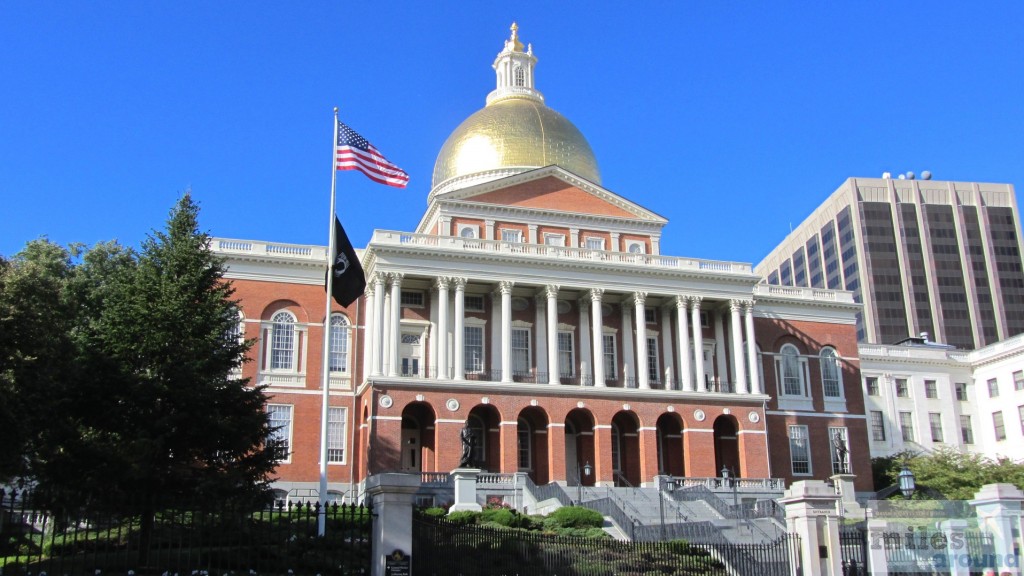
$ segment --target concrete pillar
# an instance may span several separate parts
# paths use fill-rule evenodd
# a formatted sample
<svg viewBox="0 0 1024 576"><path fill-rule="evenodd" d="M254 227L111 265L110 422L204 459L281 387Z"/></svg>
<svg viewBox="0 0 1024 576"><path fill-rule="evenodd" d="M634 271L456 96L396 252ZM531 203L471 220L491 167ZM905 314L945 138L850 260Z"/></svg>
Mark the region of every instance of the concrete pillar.
<svg viewBox="0 0 1024 576"><path fill-rule="evenodd" d="M630 388L636 388L635 373L635 348L633 344L633 329L630 324L631 320L630 315L630 309L627 302L624 301L621 307L622 315L622 341L623 363L622 369L623 375L623 387Z"/></svg>
<svg viewBox="0 0 1024 576"><path fill-rule="evenodd" d="M700 314L702 298L698 296L690 297L691 309L691 322L693 334L693 339L695 383L694 389L704 391L708 389L705 383L705 373L703 349L703 335Z"/></svg>
<svg viewBox="0 0 1024 576"><path fill-rule="evenodd" d="M436 370L437 378L444 380L449 379L449 365L450 365L448 348L449 326L448 328L449 312L449 287L450 279L446 277L440 277L436 279L436 283L438 290L438 318L437 333L435 337L437 344L437 363Z"/></svg>
<svg viewBox="0 0 1024 576"><path fill-rule="evenodd" d="M868 573L874 576L887 576L888 572L888 564L885 547L885 538L888 531L888 521L881 519L872 519L867 521L868 555L867 561L868 569Z"/></svg>
<svg viewBox="0 0 1024 576"><path fill-rule="evenodd" d="M784 506L788 532L797 534L800 539L798 562L803 574L818 576L842 576L841 557L837 504L839 497L832 488L821 480L795 481L778 502ZM791 562L791 566L797 575L796 563Z"/></svg>
<svg viewBox="0 0 1024 576"><path fill-rule="evenodd" d="M362 377L364 380L374 372L374 357L376 348L375 343L375 333L379 329L376 323L375 313L376 307L375 301L376 287L372 277L368 280L365 292L365 315L364 322L366 326L362 340L363 352Z"/></svg>
<svg viewBox="0 0 1024 576"><path fill-rule="evenodd" d="M366 481L366 493L372 500L374 514L372 532L372 555L371 576L385 576L385 560L397 550L407 557L412 553L412 515L414 498L420 484L420 478L418 474L385 473L371 476Z"/></svg>
<svg viewBox="0 0 1024 576"><path fill-rule="evenodd" d="M734 392L738 394L744 394L748 393L747 386L746 369L744 363L745 352L743 348L742 327L740 313L743 306L742 302L738 300L732 300L730 303L730 330L732 338L730 356L733 362L733 381L735 384Z"/></svg>
<svg viewBox="0 0 1024 576"><path fill-rule="evenodd" d="M726 352L723 313L719 310L715 310L713 314L714 315L713 322L715 345L714 362L715 360L715 377L717 384L717 391L723 392L728 389L728 380L726 358Z"/></svg>
<svg viewBox="0 0 1024 576"><path fill-rule="evenodd" d="M939 528L945 536L947 544L946 553L946 563L950 576L969 576L970 572L969 565L963 561L968 549L962 543L966 542L967 521L962 519L950 519L940 523Z"/></svg>
<svg viewBox="0 0 1024 576"><path fill-rule="evenodd" d="M388 349L389 351L388 376L397 376L399 373L399 342L401 339L400 322L401 318L401 283L404 275L400 273L390 273L391 283L390 298L391 310Z"/></svg>
<svg viewBox="0 0 1024 576"><path fill-rule="evenodd" d="M984 485L975 495L975 499L968 501L975 509L981 531L993 534L994 557L986 560L995 560L995 565L983 566L985 573L992 572L1001 576L1006 575L1017 576L1021 575L1020 556L1015 557L1014 536L1014 527L1019 531L1024 523L1021 517L1022 503L1024 503L1024 493L1014 485L1001 483ZM974 566L974 571L978 571L978 567Z"/></svg>
<svg viewBox="0 0 1024 576"><path fill-rule="evenodd" d="M591 344L594 340L591 336L590 318L591 314L590 305L590 299L585 295L577 300L579 311L579 332L580 368L579 373L580 381L580 385L586 386L588 385L593 386L593 372L592 368L593 362L591 351ZM601 351L594 349L594 356L599 356Z"/></svg>
<svg viewBox="0 0 1024 576"><path fill-rule="evenodd" d="M756 341L754 331L753 312L754 301L747 301L744 306L747 344L747 352L750 377L750 390L751 394L763 394L763 389L759 372L759 359L757 353Z"/></svg>
<svg viewBox="0 0 1024 576"><path fill-rule="evenodd" d="M677 312L678 347L679 363L679 376L681 384L681 389L688 392L695 390L690 359L692 354L689 343L690 341L688 317L688 310L689 302L687 297L681 296L676 296L675 301Z"/></svg>
<svg viewBox="0 0 1024 576"><path fill-rule="evenodd" d="M594 387L605 387L607 378L605 371L603 341L603 321L602 298L604 290L599 288L590 290L589 295L591 302L592 321L591 334L592 338L593 360Z"/></svg>
<svg viewBox="0 0 1024 576"><path fill-rule="evenodd" d="M669 306L661 306L661 313L662 359L664 367L662 373L663 388L666 390L675 390L675 385L674 355L672 345L671 312Z"/></svg>
<svg viewBox="0 0 1024 576"><path fill-rule="evenodd" d="M385 325L385 274L379 272L374 275L373 281L375 298L374 303L375 307L373 311L374 321L373 360L371 374L373 376L378 376L382 375Z"/></svg>

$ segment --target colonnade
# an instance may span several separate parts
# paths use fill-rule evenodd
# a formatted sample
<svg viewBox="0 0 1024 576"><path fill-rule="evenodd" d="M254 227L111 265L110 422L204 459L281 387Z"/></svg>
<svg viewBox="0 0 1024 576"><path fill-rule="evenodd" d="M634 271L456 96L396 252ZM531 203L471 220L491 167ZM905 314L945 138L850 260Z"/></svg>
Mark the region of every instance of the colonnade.
<svg viewBox="0 0 1024 576"><path fill-rule="evenodd" d="M661 346L665 387L690 392L710 389L704 381L704 342L701 319L702 306L707 308L708 300L700 295L661 295ZM399 377L399 343L401 339L401 289L404 273L377 273L371 278L366 290L367 328L364 360L369 377ZM466 380L465 361L466 277L436 277L433 283L433 322L432 377L441 380ZM762 394L763 388L757 368L757 351L754 338L753 299L728 300L731 340L728 344L731 366L726 368L723 314L714 309L717 366L715 371L721 381L730 371L735 393ZM592 381L595 387L604 387L619 374L605 374L604 353L604 308L606 290L592 287L579 297L579 361L581 382ZM646 314L647 292L634 290L622 300L622 365L619 369L626 383L635 373L637 389L652 389L651 375L647 369L648 347ZM539 383L558 384L563 373L559 355L558 297L561 286L550 283L536 290L536 342L532 342ZM499 323L498 331L491 334L500 342L499 353L493 354L490 363L501 375L500 382L513 382L512 323L512 303L513 281L501 281L495 284L492 321ZM673 344L671 317L675 311L675 348ZM449 315L449 305L453 299L454 313ZM454 324L449 332L449 320Z"/></svg>

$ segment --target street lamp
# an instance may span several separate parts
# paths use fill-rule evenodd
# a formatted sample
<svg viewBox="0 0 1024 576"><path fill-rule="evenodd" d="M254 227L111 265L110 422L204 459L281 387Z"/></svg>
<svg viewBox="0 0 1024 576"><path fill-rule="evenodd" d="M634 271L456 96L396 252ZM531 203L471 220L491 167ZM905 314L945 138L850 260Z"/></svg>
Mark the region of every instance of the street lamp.
<svg viewBox="0 0 1024 576"><path fill-rule="evenodd" d="M732 488L733 496L733 511L734 517L738 518L738 507L737 482L733 475L732 470L726 466L724 464L721 473L723 480L728 486Z"/></svg>
<svg viewBox="0 0 1024 576"><path fill-rule="evenodd" d="M898 483L899 489L905 499L910 499L913 495L916 489L916 479L914 473L909 468L906 463L904 463L901 470L898 475Z"/></svg>
<svg viewBox="0 0 1024 576"><path fill-rule="evenodd" d="M577 476L578 480L577 487L577 505L582 504L582 493L583 477L589 477L592 473L592 467L588 460L582 468L582 475L581 470L578 460L577 461Z"/></svg>

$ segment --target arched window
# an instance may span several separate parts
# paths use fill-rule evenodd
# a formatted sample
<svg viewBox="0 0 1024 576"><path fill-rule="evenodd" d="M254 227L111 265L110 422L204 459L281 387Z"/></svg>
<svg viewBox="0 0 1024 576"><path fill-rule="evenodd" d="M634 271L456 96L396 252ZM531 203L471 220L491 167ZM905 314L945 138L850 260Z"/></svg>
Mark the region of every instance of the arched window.
<svg viewBox="0 0 1024 576"><path fill-rule="evenodd" d="M226 343L232 345L237 343L239 344L244 341L245 323L244 316L241 310L237 310L237 322L236 322L230 326L225 335Z"/></svg>
<svg viewBox="0 0 1024 576"><path fill-rule="evenodd" d="M842 391L841 371L838 357L835 350L830 347L824 347L820 353L821 374L823 385L824 398L839 398L843 396Z"/></svg>
<svg viewBox="0 0 1024 576"><path fill-rule="evenodd" d="M792 396L807 396L799 352L796 347L791 344L785 344L780 351L780 356L781 362L780 371L782 390L782 394Z"/></svg>
<svg viewBox="0 0 1024 576"><path fill-rule="evenodd" d="M514 75L515 86L521 87L525 86L525 74L524 70L522 66L516 66L513 71Z"/></svg>
<svg viewBox="0 0 1024 576"><path fill-rule="evenodd" d="M349 362L349 323L347 318L340 314L335 314L331 316L330 327L330 346L329 371L334 372L347 373L349 370L348 366Z"/></svg>
<svg viewBox="0 0 1024 576"><path fill-rule="evenodd" d="M521 471L528 471L532 469L532 452L531 448L532 430L528 422L524 418L519 418L517 422L518 456L518 469Z"/></svg>
<svg viewBox="0 0 1024 576"><path fill-rule="evenodd" d="M612 466L614 472L622 472L621 459L621 437L619 428L614 422L611 426L611 434Z"/></svg>
<svg viewBox="0 0 1024 576"><path fill-rule="evenodd" d="M274 370L295 370L295 351L296 347L295 324L295 317L287 311L279 311L272 317L271 330L271 357L270 368Z"/></svg>

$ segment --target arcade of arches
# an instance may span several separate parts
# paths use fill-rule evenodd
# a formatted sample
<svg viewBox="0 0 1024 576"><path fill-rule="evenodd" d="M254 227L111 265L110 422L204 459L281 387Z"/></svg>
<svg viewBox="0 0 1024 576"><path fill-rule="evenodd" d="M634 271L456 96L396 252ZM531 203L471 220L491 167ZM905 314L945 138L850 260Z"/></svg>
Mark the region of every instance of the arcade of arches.
<svg viewBox="0 0 1024 576"><path fill-rule="evenodd" d="M655 482L655 476L717 477L723 467L740 477L766 478L769 474L763 411L757 406L667 403L650 400L626 402L604 398L526 397L439 393L432 395L392 389L376 391L374 409L369 427L374 452L366 455L369 474L387 471L422 472L449 472L458 467L462 452L461 429L467 425L472 432L471 458L474 466L488 472L505 473L524 472L538 485L554 482L570 485L639 486ZM593 473L582 473L589 463Z"/></svg>

